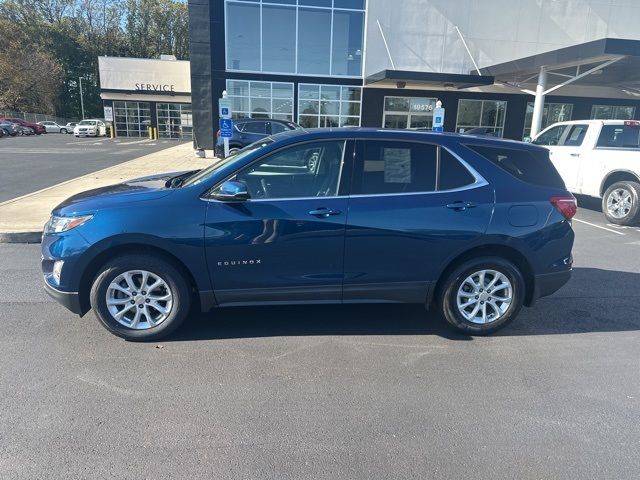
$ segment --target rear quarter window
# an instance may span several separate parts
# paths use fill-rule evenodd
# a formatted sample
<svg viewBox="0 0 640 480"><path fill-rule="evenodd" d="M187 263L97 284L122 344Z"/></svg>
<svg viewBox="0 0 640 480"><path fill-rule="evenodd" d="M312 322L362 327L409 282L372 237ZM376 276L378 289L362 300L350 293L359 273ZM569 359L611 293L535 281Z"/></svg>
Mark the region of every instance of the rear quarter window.
<svg viewBox="0 0 640 480"><path fill-rule="evenodd" d="M614 125L603 125L598 141L597 147L610 148L623 148L636 149L640 148L640 126Z"/></svg>
<svg viewBox="0 0 640 480"><path fill-rule="evenodd" d="M559 188L565 189L564 182L551 162L547 151L530 150L481 145L467 145L465 146L478 154L514 177L526 183L548 187Z"/></svg>

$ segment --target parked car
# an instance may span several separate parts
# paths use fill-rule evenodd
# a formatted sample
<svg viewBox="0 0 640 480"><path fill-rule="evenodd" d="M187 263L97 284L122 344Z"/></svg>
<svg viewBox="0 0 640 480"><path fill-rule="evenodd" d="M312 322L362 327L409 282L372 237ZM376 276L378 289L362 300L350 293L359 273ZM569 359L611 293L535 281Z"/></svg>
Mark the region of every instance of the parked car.
<svg viewBox="0 0 640 480"><path fill-rule="evenodd" d="M79 122L74 128L73 132L76 137L87 136L92 136L97 137L106 135L106 124L102 120L98 119L87 119Z"/></svg>
<svg viewBox="0 0 640 480"><path fill-rule="evenodd" d="M13 137L17 135L18 135L18 130L15 125L17 125L6 121L0 121L0 129L7 135L9 135Z"/></svg>
<svg viewBox="0 0 640 480"><path fill-rule="evenodd" d="M501 137L502 133L501 129L494 128L480 127L475 127L477 128L472 128L464 131L464 134L471 135L489 136L496 137Z"/></svg>
<svg viewBox="0 0 640 480"><path fill-rule="evenodd" d="M603 213L609 222L620 225L633 225L640 222L640 121L632 120L589 120L562 122L550 126L534 138L532 143L544 146L550 150L550 158L571 192L601 199Z"/></svg>
<svg viewBox="0 0 640 480"><path fill-rule="evenodd" d="M75 127L78 123L79 122L69 122L66 124L66 128L67 128L69 132L73 132L73 131Z"/></svg>
<svg viewBox="0 0 640 480"><path fill-rule="evenodd" d="M23 127L29 128L33 130L35 134L39 135L47 132L46 131L45 127L36 123L30 122L23 119L11 117L1 117L0 121L5 121L10 123L19 125Z"/></svg>
<svg viewBox="0 0 640 480"><path fill-rule="evenodd" d="M252 119L245 118L233 120L233 135L229 140L229 154L232 155L236 153L242 148L270 135L290 130L300 129L301 127L293 122L273 119ZM218 130L214 155L224 158L224 140Z"/></svg>
<svg viewBox="0 0 640 480"><path fill-rule="evenodd" d="M47 293L80 316L93 308L102 325L114 334L130 340L153 340L168 334L184 322L192 305L206 311L215 306L330 303L397 302L418 303L440 311L453 327L468 334L488 334L508 324L524 306L559 289L571 277L573 234L570 220L576 211L575 198L566 190L545 149L525 143L452 134L354 128L294 130L263 139L205 170L152 176L76 194L54 209L42 237L42 269Z"/></svg>
<svg viewBox="0 0 640 480"><path fill-rule="evenodd" d="M19 136L30 136L35 134L35 132L33 128L24 126L17 124L15 124L14 127L17 131Z"/></svg>
<svg viewBox="0 0 640 480"><path fill-rule="evenodd" d="M57 133L66 134L72 131L66 126L62 126L52 121L42 121L37 124L44 126L47 133Z"/></svg>

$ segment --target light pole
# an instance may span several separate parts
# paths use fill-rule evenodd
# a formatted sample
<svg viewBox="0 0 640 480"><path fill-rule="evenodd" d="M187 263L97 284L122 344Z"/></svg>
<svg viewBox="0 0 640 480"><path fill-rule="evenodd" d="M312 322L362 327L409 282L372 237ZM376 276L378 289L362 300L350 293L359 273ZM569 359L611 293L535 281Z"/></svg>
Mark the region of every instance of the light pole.
<svg viewBox="0 0 640 480"><path fill-rule="evenodd" d="M83 96L82 81L82 77L79 77L80 98L81 104L81 108L82 118L84 121L84 111Z"/></svg>

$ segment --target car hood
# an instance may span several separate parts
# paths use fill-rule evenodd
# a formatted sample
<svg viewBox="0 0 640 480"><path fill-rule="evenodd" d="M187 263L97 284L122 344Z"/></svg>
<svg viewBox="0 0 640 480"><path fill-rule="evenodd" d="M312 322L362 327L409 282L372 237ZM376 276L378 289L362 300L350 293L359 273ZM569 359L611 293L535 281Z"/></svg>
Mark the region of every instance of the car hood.
<svg viewBox="0 0 640 480"><path fill-rule="evenodd" d="M168 180L188 172L171 172L133 179L122 183L89 190L70 197L55 207L52 213L56 215L69 215L79 213L87 213L102 209L130 203L154 200L165 196L175 191L166 185Z"/></svg>

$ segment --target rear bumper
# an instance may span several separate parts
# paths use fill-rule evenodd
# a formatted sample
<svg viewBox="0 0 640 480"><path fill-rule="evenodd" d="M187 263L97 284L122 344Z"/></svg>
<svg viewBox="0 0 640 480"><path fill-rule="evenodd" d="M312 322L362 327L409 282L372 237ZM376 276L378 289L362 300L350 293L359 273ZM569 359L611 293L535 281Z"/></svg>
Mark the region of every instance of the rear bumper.
<svg viewBox="0 0 640 480"><path fill-rule="evenodd" d="M531 303L540 298L553 294L568 282L572 274L572 270L571 269L564 271L538 275L535 276L534 294L530 303Z"/></svg>
<svg viewBox="0 0 640 480"><path fill-rule="evenodd" d="M83 315L83 310L81 306L80 299L78 292L65 292L57 289L53 287L45 280L44 282L45 290L49 296L50 296L55 300L73 313L79 315Z"/></svg>

